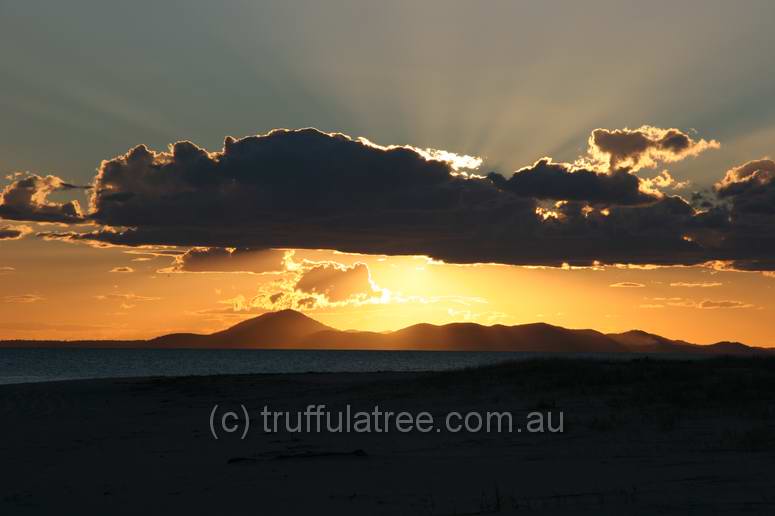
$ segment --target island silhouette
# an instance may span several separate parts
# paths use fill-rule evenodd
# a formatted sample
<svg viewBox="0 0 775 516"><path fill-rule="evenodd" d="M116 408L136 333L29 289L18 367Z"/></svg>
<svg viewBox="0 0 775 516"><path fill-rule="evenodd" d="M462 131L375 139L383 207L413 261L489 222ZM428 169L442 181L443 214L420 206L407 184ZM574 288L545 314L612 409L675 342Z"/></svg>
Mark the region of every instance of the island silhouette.
<svg viewBox="0 0 775 516"><path fill-rule="evenodd" d="M739 342L724 341L705 345L676 340L639 330L608 334L590 329L569 329L544 323L534 323L509 326L498 324L490 326L467 322L438 325L421 323L391 332L347 331L335 329L297 311L288 309L263 314L210 334L184 333L173 333L146 340L12 340L0 341L0 347L52 347L184 349L303 349L477 351L588 353L636 353L746 355L773 354L773 349L749 346Z"/></svg>

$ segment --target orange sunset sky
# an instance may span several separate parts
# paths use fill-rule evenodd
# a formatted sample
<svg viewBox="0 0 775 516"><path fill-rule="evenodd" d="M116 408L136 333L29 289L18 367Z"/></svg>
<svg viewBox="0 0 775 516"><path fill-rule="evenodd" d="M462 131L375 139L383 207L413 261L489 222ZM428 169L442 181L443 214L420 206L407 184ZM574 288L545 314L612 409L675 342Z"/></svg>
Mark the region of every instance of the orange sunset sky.
<svg viewBox="0 0 775 516"><path fill-rule="evenodd" d="M168 6L103 10L98 6L1 6L0 157L0 339L134 339L181 331L211 332L268 311L291 307L336 328L385 331L423 322L471 321L483 324L547 323L612 332L639 329L700 344L728 340L775 347L775 125L772 21L775 9L771 3L707 3L701 10L664 3L661 9L625 2L602 2L599 9L544 3L494 2L483 10L474 3L363 5L357 2L311 3L303 10L269 2L253 4ZM166 31L171 19L187 30Z"/></svg>
<svg viewBox="0 0 775 516"><path fill-rule="evenodd" d="M240 320L274 308L295 307L325 323L343 329L389 330L421 322L471 321L486 324L514 324L541 321L572 328L590 327L609 332L636 328L697 342L737 339L762 346L775 342L775 332L771 324L774 279L758 273L726 272L703 267L644 269L621 266L576 269L516 267L491 264L450 265L420 257L393 257L344 254L325 251L278 252L277 270L263 273L175 272L174 258L150 250L102 249L57 242L47 243L46 255L40 254L34 239L3 244L4 263L14 264L14 270L3 275L3 338L143 338L176 331L206 332L221 329ZM323 263L344 271L336 283L323 281L318 290L329 293L315 297L316 306L310 309L298 303L309 296L293 288L300 276ZM284 291L286 298L273 305L268 296ZM716 308L708 301L731 303Z"/></svg>

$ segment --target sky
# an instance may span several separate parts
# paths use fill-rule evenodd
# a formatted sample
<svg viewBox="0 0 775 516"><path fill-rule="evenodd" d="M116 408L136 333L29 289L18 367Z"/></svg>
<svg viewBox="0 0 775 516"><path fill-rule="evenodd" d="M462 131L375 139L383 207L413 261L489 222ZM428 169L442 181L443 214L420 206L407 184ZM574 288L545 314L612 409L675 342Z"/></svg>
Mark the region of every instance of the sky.
<svg viewBox="0 0 775 516"><path fill-rule="evenodd" d="M775 165L772 161L775 132L773 2L390 2L132 2L10 3L0 2L0 338L144 338L172 331L213 331L269 310L293 307L333 327L384 331L419 322L546 323L611 332L636 328L704 344L725 339L774 347Z"/></svg>

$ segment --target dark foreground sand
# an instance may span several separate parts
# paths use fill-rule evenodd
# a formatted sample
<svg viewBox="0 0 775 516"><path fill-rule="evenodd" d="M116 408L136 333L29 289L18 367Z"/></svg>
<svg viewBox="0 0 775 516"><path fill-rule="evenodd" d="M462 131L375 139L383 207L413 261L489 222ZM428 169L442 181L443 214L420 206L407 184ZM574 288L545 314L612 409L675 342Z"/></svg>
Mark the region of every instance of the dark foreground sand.
<svg viewBox="0 0 775 516"><path fill-rule="evenodd" d="M451 373L318 374L81 381L0 387L0 514L408 514L431 515L511 513L543 514L775 514L775 361L764 359L713 359L688 362L667 361L599 362L573 360L540 360ZM266 403L278 409L299 409L311 404L372 408L375 404L395 410L431 411L440 418L449 410L509 410L518 415L534 410L564 412L564 434L493 433L329 434L267 434L255 419L245 441L234 435L210 436L209 416L215 402L223 408L244 405L254 417Z"/></svg>

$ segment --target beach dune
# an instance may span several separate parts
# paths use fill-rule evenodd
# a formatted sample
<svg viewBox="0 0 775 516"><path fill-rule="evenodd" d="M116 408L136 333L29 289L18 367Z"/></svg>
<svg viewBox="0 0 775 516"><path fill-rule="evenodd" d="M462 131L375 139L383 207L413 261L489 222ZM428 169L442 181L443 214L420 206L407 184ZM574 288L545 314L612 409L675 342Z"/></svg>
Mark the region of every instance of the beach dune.
<svg viewBox="0 0 775 516"><path fill-rule="evenodd" d="M770 470L775 461L775 364L769 359L719 358L695 361L542 359L452 372L263 375L98 380L0 386L0 455L3 465L0 501L1 514L408 514L431 515L511 513L550 514L771 514L775 507L775 485ZM563 414L564 431L556 433L436 432L385 433L265 432L256 417L266 405L275 410L300 410L320 403L331 409L381 407L387 410L431 413L438 418L451 411L509 411L519 418L533 412ZM210 420L215 404L219 415L233 409L235 424L243 424L242 405L254 422L243 441L241 432L212 434Z"/></svg>

